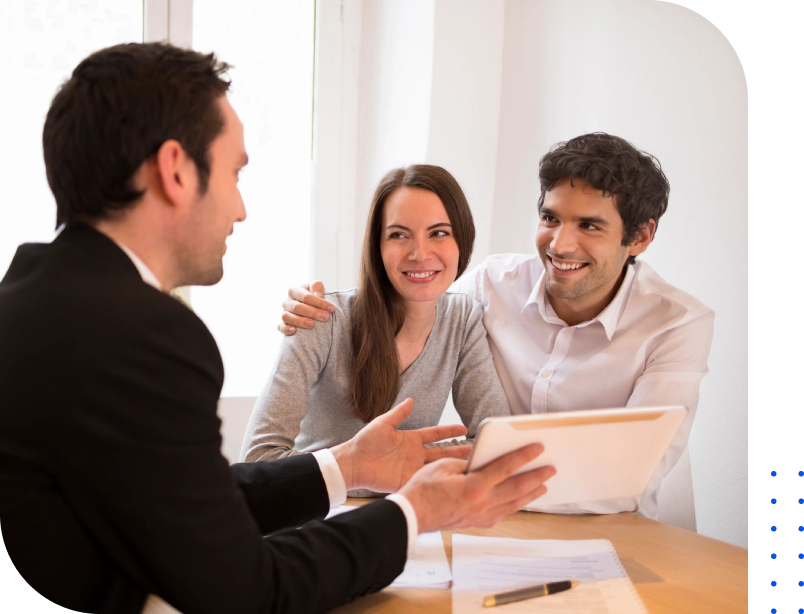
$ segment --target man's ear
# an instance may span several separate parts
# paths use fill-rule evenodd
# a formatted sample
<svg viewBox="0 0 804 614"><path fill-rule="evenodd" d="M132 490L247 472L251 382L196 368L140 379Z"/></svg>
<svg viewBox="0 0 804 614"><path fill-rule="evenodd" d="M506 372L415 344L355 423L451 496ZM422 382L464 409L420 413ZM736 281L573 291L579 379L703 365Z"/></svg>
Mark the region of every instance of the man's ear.
<svg viewBox="0 0 804 614"><path fill-rule="evenodd" d="M160 181L162 190L167 200L174 205L179 205L186 201L188 196L195 194L197 179L195 165L179 142L173 139L169 139L162 144L158 150L155 157L156 168Z"/></svg>
<svg viewBox="0 0 804 614"><path fill-rule="evenodd" d="M650 219L641 227L633 241L628 245L628 252L629 256L635 256L639 255L645 251L653 240L656 228L656 223L654 219Z"/></svg>

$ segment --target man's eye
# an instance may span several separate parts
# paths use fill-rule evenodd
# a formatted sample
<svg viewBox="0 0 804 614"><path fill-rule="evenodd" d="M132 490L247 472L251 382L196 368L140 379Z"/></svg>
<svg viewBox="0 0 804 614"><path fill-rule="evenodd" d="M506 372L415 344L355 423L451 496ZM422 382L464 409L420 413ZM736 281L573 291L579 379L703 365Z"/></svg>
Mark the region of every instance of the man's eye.
<svg viewBox="0 0 804 614"><path fill-rule="evenodd" d="M583 223L582 225L581 223L581 228L585 230L589 230L596 231L600 229L596 226L590 223Z"/></svg>
<svg viewBox="0 0 804 614"><path fill-rule="evenodd" d="M552 223L556 221L554 217L549 215L542 215L541 217L541 221L547 223Z"/></svg>

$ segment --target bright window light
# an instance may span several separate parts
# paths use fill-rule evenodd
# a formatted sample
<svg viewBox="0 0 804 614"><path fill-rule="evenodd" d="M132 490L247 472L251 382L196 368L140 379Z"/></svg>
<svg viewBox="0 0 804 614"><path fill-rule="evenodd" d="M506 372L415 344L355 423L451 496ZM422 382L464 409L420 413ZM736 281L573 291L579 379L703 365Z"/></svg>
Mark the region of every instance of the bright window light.
<svg viewBox="0 0 804 614"><path fill-rule="evenodd" d="M0 149L0 184L4 187L0 206L0 279L4 276L18 245L25 242L49 242L54 236L56 213L54 200L47 184L42 151L42 130L49 105L57 89L70 75L75 66L91 52L114 44L143 40L143 0L105 0L101 2L51 2L31 0L0 0L0 55L5 63L3 95L0 99L0 121L3 145Z"/></svg>
<svg viewBox="0 0 804 614"><path fill-rule="evenodd" d="M228 239L223 281L212 287L192 287L190 297L194 309L212 331L222 352L226 373L223 397L256 396L267 379L282 339L276 328L288 286L306 281L309 275L311 154L314 53L314 0L284 0L280 2L221 2L217 0L195 0L193 6L193 48L203 52L214 51L220 59L234 65L230 73L233 83L229 99L244 125L249 164L241 175L240 186L248 217L244 223L235 225L234 234Z"/></svg>

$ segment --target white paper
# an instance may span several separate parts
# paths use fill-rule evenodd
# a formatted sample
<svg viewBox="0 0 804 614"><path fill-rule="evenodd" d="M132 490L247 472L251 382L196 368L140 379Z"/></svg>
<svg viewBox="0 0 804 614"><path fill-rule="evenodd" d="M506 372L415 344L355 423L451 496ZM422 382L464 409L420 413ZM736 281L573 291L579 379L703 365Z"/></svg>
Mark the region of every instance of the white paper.
<svg viewBox="0 0 804 614"><path fill-rule="evenodd" d="M443 543L441 532L421 533L417 539L413 552L408 557L403 573L394 580L390 587L405 588L433 588L448 589L451 583L452 577Z"/></svg>
<svg viewBox="0 0 804 614"><path fill-rule="evenodd" d="M404 570L394 581L390 586L398 588L430 588L445 589L449 588L452 578L443 543L441 532L419 534L413 551L408 557ZM330 510L327 518L357 509L357 507L342 505Z"/></svg>
<svg viewBox="0 0 804 614"><path fill-rule="evenodd" d="M529 612L560 612L564 614L648 614L609 540L529 540L483 537L454 534L452 543L454 580L452 594L452 611L456 614L479 612L493 614L494 609L484 608L483 601L485 596L556 581L575 580L582 583L573 589L558 594L521 601L501 606L500 614L515 614Z"/></svg>

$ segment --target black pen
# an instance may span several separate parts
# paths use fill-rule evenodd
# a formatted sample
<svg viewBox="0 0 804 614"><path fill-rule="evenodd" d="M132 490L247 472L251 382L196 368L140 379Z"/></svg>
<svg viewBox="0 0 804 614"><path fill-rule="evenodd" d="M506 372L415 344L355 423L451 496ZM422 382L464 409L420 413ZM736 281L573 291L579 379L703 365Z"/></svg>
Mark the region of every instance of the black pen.
<svg viewBox="0 0 804 614"><path fill-rule="evenodd" d="M540 585L485 597L484 602L484 607L491 607L523 600L547 595L565 591L575 587L580 583L568 580Z"/></svg>

